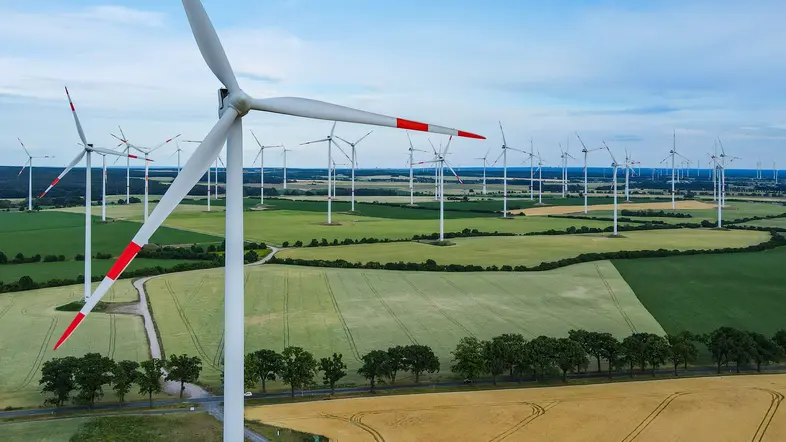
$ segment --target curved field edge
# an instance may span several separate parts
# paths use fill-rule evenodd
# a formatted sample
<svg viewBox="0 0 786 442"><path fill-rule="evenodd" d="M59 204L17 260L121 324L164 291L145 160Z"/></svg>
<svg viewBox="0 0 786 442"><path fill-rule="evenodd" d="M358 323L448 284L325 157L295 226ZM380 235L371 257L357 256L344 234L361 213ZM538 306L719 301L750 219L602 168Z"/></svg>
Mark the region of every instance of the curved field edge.
<svg viewBox="0 0 786 442"><path fill-rule="evenodd" d="M449 378L450 353L461 338L470 335L485 339L503 333L521 333L529 338L539 335L565 336L572 327L607 331L621 337L635 330L663 334L663 329L644 308L613 266L606 260L535 274L436 273L314 268L271 265L246 268L245 326L246 352L266 347L279 351L286 345L300 346L320 357L340 352L349 366L347 382L361 381L355 373L361 355L371 350L402 344L418 343L431 345L442 362L442 371L431 379ZM167 275L148 281L146 287L163 345L168 354L184 353L201 356L205 368L201 381L209 385L218 385L220 359L223 346L223 270L217 269Z"/></svg>
<svg viewBox="0 0 786 442"><path fill-rule="evenodd" d="M667 332L691 331L704 334L720 326L731 326L772 335L777 329L786 328L786 305L783 301L786 273L783 268L786 261L786 246L760 252L709 255L679 256L664 258L647 258L632 260L613 260L614 265L641 302Z"/></svg>
<svg viewBox="0 0 786 442"><path fill-rule="evenodd" d="M724 231L705 229L678 229L623 232L621 238L609 238L608 234L561 235L457 238L449 240L456 245L447 247L439 247L423 243L410 242L321 247L309 247L289 249L279 252L277 258L320 260L345 260L349 262L423 262L427 259L432 259L442 265L452 264L489 266L516 265L532 266L561 259L572 258L584 253L595 253L665 249L672 250L708 250L722 247L737 248L758 244L766 241L771 237L768 232L734 230Z"/></svg>

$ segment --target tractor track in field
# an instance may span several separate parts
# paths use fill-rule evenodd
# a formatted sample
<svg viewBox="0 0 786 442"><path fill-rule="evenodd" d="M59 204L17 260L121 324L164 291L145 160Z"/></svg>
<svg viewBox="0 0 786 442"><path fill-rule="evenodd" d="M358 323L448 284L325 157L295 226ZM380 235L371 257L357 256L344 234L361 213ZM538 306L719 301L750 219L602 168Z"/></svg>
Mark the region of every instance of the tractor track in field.
<svg viewBox="0 0 786 442"><path fill-rule="evenodd" d="M444 317L458 327L465 333L469 336L476 337L476 335L467 328L438 305L437 305L435 301L430 298L404 275L403 274L402 278L410 287L433 307Z"/></svg>
<svg viewBox="0 0 786 442"><path fill-rule="evenodd" d="M284 288L283 311L282 319L283 325L284 339L285 347L290 347L290 338L289 315L289 270L287 270L284 279Z"/></svg>
<svg viewBox="0 0 786 442"><path fill-rule="evenodd" d="M690 392L684 391L679 391L673 393L668 396L640 423L621 441L623 442L632 442L678 397L688 394Z"/></svg>
<svg viewBox="0 0 786 442"><path fill-rule="evenodd" d="M320 414L321 417L348 423L362 430L372 436L375 442L386 442L386 439L374 428L362 422L362 417L366 414L363 412L353 414L350 418L329 414Z"/></svg>
<svg viewBox="0 0 786 442"><path fill-rule="evenodd" d="M599 276L606 288L615 306L625 322L632 332L637 333L636 327L630 318L621 306L617 297L612 287L603 274L598 264L594 264L594 265Z"/></svg>
<svg viewBox="0 0 786 442"><path fill-rule="evenodd" d="M439 275L441 279L456 290L456 291L473 300L476 304L481 306L491 313L492 315L513 327L528 334L532 334L533 333L523 327L519 324L503 316L498 313L492 308L486 304L477 300L474 296L472 296L466 291L462 288L447 278L443 275Z"/></svg>
<svg viewBox="0 0 786 442"><path fill-rule="evenodd" d="M330 284L326 273L322 272L323 279L327 290L335 311L339 319L341 326L344 331L354 359L358 362L362 362L361 356L358 350L353 336L342 313L337 300Z"/></svg>
<svg viewBox="0 0 786 442"><path fill-rule="evenodd" d="M408 337L413 344L419 345L419 343L412 333L395 313L372 284L365 273L361 273L364 280L372 292L387 311L394 319L402 329Z"/></svg>
<svg viewBox="0 0 786 442"><path fill-rule="evenodd" d="M784 398L784 395L776 391L762 388L756 388L757 389L769 393L771 397L770 405L758 426L756 431L752 437L751 442L761 442L769 427L780 405Z"/></svg>
<svg viewBox="0 0 786 442"><path fill-rule="evenodd" d="M2 319L15 304L16 300L12 300L6 307L1 310L0 311L0 319Z"/></svg>
<svg viewBox="0 0 786 442"><path fill-rule="evenodd" d="M533 413L520 421L508 429L490 439L489 442L499 442L505 440L538 418L544 415L549 410L558 404L557 400L544 407L534 403L528 403L533 410Z"/></svg>
<svg viewBox="0 0 786 442"><path fill-rule="evenodd" d="M40 346L35 360L30 369L26 375L17 391L27 387L32 381L39 368L43 362L44 356L46 352L46 348L49 343L56 328L58 321L56 317L51 317L50 325L44 338Z"/></svg>
<svg viewBox="0 0 786 442"><path fill-rule="evenodd" d="M164 284L172 299L177 312L187 331L196 349L204 361L213 368L220 371L220 368L213 363L213 359L209 356L201 344L182 307L168 280L164 280Z"/></svg>
<svg viewBox="0 0 786 442"><path fill-rule="evenodd" d="M114 360L114 356L116 347L116 338L117 334L116 321L116 314L109 314L109 346L107 354L109 358Z"/></svg>

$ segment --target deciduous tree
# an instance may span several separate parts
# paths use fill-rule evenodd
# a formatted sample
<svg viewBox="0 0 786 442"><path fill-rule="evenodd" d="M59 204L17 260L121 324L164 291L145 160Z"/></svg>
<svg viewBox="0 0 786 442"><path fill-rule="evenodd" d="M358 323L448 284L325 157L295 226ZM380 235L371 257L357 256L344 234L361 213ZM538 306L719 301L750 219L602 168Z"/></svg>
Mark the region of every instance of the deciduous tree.
<svg viewBox="0 0 786 442"><path fill-rule="evenodd" d="M315 376L317 368L317 361L311 353L299 347L290 346L284 349L282 353L282 368L281 377L286 384L290 385L291 391L291 396L294 397L294 392L296 388L303 389L313 383L313 377Z"/></svg>
<svg viewBox="0 0 786 442"><path fill-rule="evenodd" d="M527 347L530 355L533 366L536 370L536 376L539 372L541 380L545 379L546 373L554 367L554 362L556 343L556 339L551 337L539 336L528 343Z"/></svg>
<svg viewBox="0 0 786 442"><path fill-rule="evenodd" d="M80 403L86 404L90 407L94 406L95 401L103 396L103 385L109 384L112 378L112 372L115 364L113 360L98 353L88 353L78 359L74 376L74 381L79 392L76 399Z"/></svg>
<svg viewBox="0 0 786 442"><path fill-rule="evenodd" d="M178 355L172 354L166 364L167 372L166 381L174 381L180 383L180 398L182 398L185 387L185 383L194 383L198 381L202 366L202 362L200 358L196 356L191 357L186 355Z"/></svg>
<svg viewBox="0 0 786 442"><path fill-rule="evenodd" d="M76 385L74 381L74 374L78 362L76 357L69 356L62 358L54 358L42 364L41 373L41 379L38 381L43 393L51 393L53 397L45 399L44 403L53 405L59 407L69 400L71 392L76 389Z"/></svg>
<svg viewBox="0 0 786 442"><path fill-rule="evenodd" d="M484 371L492 376L492 381L495 386L497 383L497 377L505 371L505 351L503 342L498 339L493 339L490 341L481 341Z"/></svg>
<svg viewBox="0 0 786 442"><path fill-rule="evenodd" d="M115 392L119 402L122 404L125 396L130 390L132 385L135 383L137 374L137 368L139 367L139 363L135 361L124 360L116 363L112 371L112 387Z"/></svg>
<svg viewBox="0 0 786 442"><path fill-rule="evenodd" d="M455 373L459 374L466 379L473 380L483 373L484 369L482 350L482 343L476 337L463 337L459 342L452 353L453 357L453 364L450 369Z"/></svg>
<svg viewBox="0 0 786 442"><path fill-rule="evenodd" d="M380 378L386 376L388 370L388 352L381 350L372 350L372 351L362 356L363 365L356 372L370 382L370 389L372 393L375 392L376 381Z"/></svg>
<svg viewBox="0 0 786 442"><path fill-rule="evenodd" d="M407 368L415 377L415 383L419 382L420 376L424 373L434 373L439 372L440 366L439 360L431 348L426 345L417 345L413 344L403 347L404 360Z"/></svg>
<svg viewBox="0 0 786 442"><path fill-rule="evenodd" d="M332 357L328 358L321 358L319 362L319 370L323 372L323 385L329 385L331 389L331 395L333 395L335 391L335 383L347 375L345 371L347 367L342 358L342 354L333 353Z"/></svg>
<svg viewBox="0 0 786 442"><path fill-rule="evenodd" d="M554 358L557 365L562 372L562 378L563 382L567 382L567 372L576 370L587 362L587 353L578 341L568 338L558 338L554 345Z"/></svg>
<svg viewBox="0 0 786 442"><path fill-rule="evenodd" d="M162 390L160 379L162 375L161 370L166 366L166 361L156 358L140 362L140 369L137 373L136 382L140 387L139 394L147 394L149 398L149 405L152 409L152 395L154 394L160 393Z"/></svg>
<svg viewBox="0 0 786 442"><path fill-rule="evenodd" d="M760 333L752 332L748 332L753 344L753 350L751 356L757 367L757 372L761 372L761 365L773 362L778 362L783 355L784 351L777 343Z"/></svg>
<svg viewBox="0 0 786 442"><path fill-rule="evenodd" d="M256 381L261 381L263 394L266 390L266 380L274 381L277 375L283 371L283 360L281 354L269 349L262 349L248 354L253 370L249 373Z"/></svg>
<svg viewBox="0 0 786 442"><path fill-rule="evenodd" d="M395 384L398 371L408 369L403 346L395 346L387 349L388 359L386 376L391 380L391 384Z"/></svg>

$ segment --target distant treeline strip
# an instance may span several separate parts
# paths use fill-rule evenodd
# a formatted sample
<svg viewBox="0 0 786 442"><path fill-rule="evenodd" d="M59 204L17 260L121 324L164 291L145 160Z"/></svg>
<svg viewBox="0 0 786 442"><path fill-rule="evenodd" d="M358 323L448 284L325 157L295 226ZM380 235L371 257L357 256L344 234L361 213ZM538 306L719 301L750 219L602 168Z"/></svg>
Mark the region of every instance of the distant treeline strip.
<svg viewBox="0 0 786 442"><path fill-rule="evenodd" d="M771 236L769 240L758 244L745 247L698 250L694 249L686 250L669 250L665 249L590 253L581 254L575 257L562 259L557 261L543 262L536 266L530 267L520 265L514 266L508 265L498 266L494 265L485 267L477 265L439 264L430 259L420 263L399 261L395 262L381 263L374 261L364 263L358 262L353 263L342 259L336 260L316 260L273 257L268 263L275 264L321 267L394 270L417 271L452 272L512 271L520 272L549 270L585 262L616 259L632 259L675 256L753 252L763 251L786 245L786 238L778 233L770 230ZM752 229L767 231L767 229Z"/></svg>

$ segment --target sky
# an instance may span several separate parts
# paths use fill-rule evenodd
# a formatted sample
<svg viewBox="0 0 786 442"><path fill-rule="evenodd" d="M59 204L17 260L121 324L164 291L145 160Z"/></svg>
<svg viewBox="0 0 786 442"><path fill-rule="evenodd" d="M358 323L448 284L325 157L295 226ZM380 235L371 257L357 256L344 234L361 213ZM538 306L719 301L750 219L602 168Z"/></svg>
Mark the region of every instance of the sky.
<svg viewBox="0 0 786 442"><path fill-rule="evenodd" d="M454 166L480 166L484 155L494 163L502 145L499 123L503 125L508 145L526 151L532 145L549 165L558 164L561 145L577 158L570 165L581 166L579 134L590 150L605 141L621 162L626 150L645 167L656 166L668 156L674 132L678 152L705 168L716 139L720 138L727 154L740 157L734 167L753 168L761 160L765 168L786 167L786 28L786 1L657 1L569 0L550 2L514 0L452 0L373 2L362 0L203 0L242 88L253 97L300 96L486 135L487 140L454 139L449 159ZM89 142L106 148L118 145L111 136L119 124L131 142L150 147L178 133L185 139L200 140L217 119L216 89L221 87L200 56L180 2L99 0L0 0L0 165L21 165L27 159L16 138L21 138L33 155L55 155L55 159L37 160L37 165L63 166L79 153L78 137L62 86L69 88ZM327 136L332 123L251 111L244 119L244 164L249 168L257 155L251 129L264 144L286 144L289 167L326 167L326 146L299 144ZM404 131L378 127L358 148L358 167L406 167L408 142ZM373 128L339 122L335 133L352 142ZM158 165L175 164L174 143L152 154ZM608 153L590 152L589 165L610 165ZM430 149L426 134L412 133L415 148ZM281 165L278 151L266 151L265 166ZM518 165L527 158L523 153L511 152L508 165ZM185 160L196 145L181 143ZM429 138L436 146L448 140L433 133Z"/></svg>

